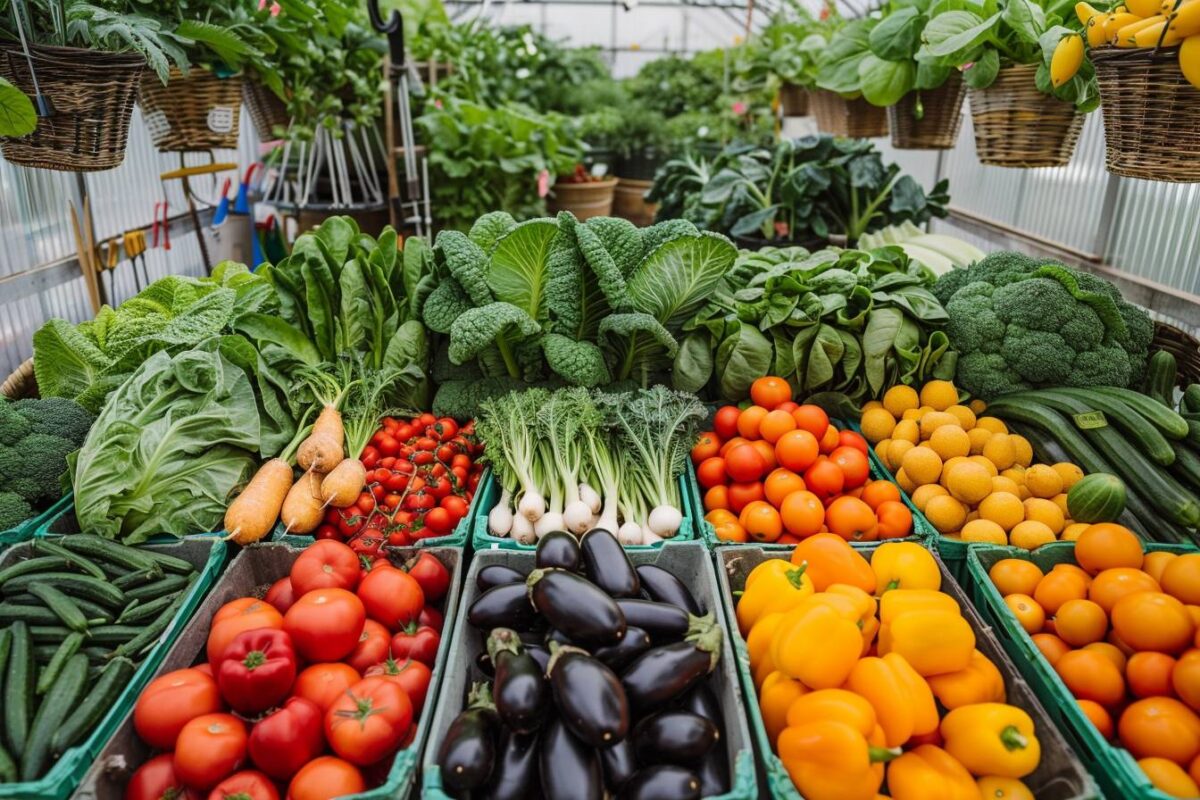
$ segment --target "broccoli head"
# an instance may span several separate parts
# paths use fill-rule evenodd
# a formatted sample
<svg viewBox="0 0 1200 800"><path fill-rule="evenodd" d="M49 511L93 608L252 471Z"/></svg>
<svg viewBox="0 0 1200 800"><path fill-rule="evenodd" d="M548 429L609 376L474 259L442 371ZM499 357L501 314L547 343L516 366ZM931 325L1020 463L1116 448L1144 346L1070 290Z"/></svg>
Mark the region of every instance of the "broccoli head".
<svg viewBox="0 0 1200 800"><path fill-rule="evenodd" d="M13 409L32 424L32 432L58 436L74 443L77 447L82 445L94 421L94 416L73 400L61 397L50 397L35 399L23 399L13 404Z"/></svg>
<svg viewBox="0 0 1200 800"><path fill-rule="evenodd" d="M29 503L13 491L0 491L0 530L10 530L33 516L33 511Z"/></svg>
<svg viewBox="0 0 1200 800"><path fill-rule="evenodd" d="M992 353L999 351L1004 335L1004 325L993 309L992 295L996 287L984 282L975 282L966 285L955 294L946 306L949 317L947 334L959 350L978 351Z"/></svg>
<svg viewBox="0 0 1200 800"><path fill-rule="evenodd" d="M62 495L61 478L67 469L66 457L79 448L74 443L54 434L31 433L13 447L0 447L0 484L17 493L31 504L40 505L57 499Z"/></svg>
<svg viewBox="0 0 1200 800"><path fill-rule="evenodd" d="M1003 356L998 353L971 352L965 355L960 354L956 364L956 382L963 387L971 387L972 393L982 397L993 397L1030 388L1029 384L1022 381L1020 376L1009 367Z"/></svg>
<svg viewBox="0 0 1200 800"><path fill-rule="evenodd" d="M16 404L6 401L0 401L0 445L14 445L31 432L32 426L29 421L19 414L15 408Z"/></svg>

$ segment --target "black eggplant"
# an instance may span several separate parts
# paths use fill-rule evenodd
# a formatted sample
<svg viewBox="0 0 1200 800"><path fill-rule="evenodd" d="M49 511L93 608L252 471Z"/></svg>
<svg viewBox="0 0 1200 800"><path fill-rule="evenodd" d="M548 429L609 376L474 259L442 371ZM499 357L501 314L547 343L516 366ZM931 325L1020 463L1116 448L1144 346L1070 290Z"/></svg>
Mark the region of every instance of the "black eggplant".
<svg viewBox="0 0 1200 800"><path fill-rule="evenodd" d="M573 736L559 718L552 718L542 733L542 742L539 762L542 796L548 800L600 800L604 793L603 775L597 750L585 745Z"/></svg>
<svg viewBox="0 0 1200 800"><path fill-rule="evenodd" d="M482 568L476 576L476 585L480 592L484 592L497 586L515 583L524 583L526 574L507 566L500 564L492 564Z"/></svg>
<svg viewBox="0 0 1200 800"><path fill-rule="evenodd" d="M579 543L575 536L565 531L555 531L545 535L538 541L535 557L535 565L537 569L557 568L575 572L579 567L580 551Z"/></svg>
<svg viewBox="0 0 1200 800"><path fill-rule="evenodd" d="M609 647L604 647L594 650L593 655L615 671L619 671L652 646L650 634L640 628L629 626L626 631L620 643Z"/></svg>
<svg viewBox="0 0 1200 800"><path fill-rule="evenodd" d="M679 700L678 706L679 710L688 711L709 720L722 732L724 725L724 718L716 695L710 685L711 681L699 683Z"/></svg>
<svg viewBox="0 0 1200 800"><path fill-rule="evenodd" d="M636 572L641 582L641 587L653 601L669 603L697 616L704 614L704 610L683 582L667 570L654 565L641 565L636 568Z"/></svg>
<svg viewBox="0 0 1200 800"><path fill-rule="evenodd" d="M475 665L479 672L489 679L494 678L494 666L488 656L486 651L482 651L476 656Z"/></svg>
<svg viewBox="0 0 1200 800"><path fill-rule="evenodd" d="M574 573L560 569L535 569L527 579L529 602L552 626L561 631L576 643L586 646L605 646L620 643L626 628L625 620L616 602L590 581Z"/></svg>
<svg viewBox="0 0 1200 800"><path fill-rule="evenodd" d="M487 632L498 627L506 627L518 630L528 630L537 626L538 614L530 602L525 584L517 583L497 586L486 591L475 600L468 611L467 620L472 627Z"/></svg>
<svg viewBox="0 0 1200 800"><path fill-rule="evenodd" d="M701 797L701 781L694 772L674 765L659 765L645 768L636 773L626 784L618 796L619 800L696 800Z"/></svg>
<svg viewBox="0 0 1200 800"><path fill-rule="evenodd" d="M708 753L695 771L701 783L701 796L708 797L722 795L729 791L730 783L730 774L728 758L725 747L714 747Z"/></svg>
<svg viewBox="0 0 1200 800"><path fill-rule="evenodd" d="M631 708L638 715L658 709L687 691L713 670L719 658L722 639L721 629L714 625L705 632L692 635L685 641L661 646L647 651L623 671L621 678Z"/></svg>
<svg viewBox="0 0 1200 800"><path fill-rule="evenodd" d="M598 586L613 597L636 597L640 591L640 580L624 548L611 532L604 529L598 528L585 533L580 542L582 561L588 577Z"/></svg>
<svg viewBox="0 0 1200 800"><path fill-rule="evenodd" d="M496 736L499 725L499 718L495 710L487 683L473 684L468 700L468 708L459 714L450 725L439 751L438 761L444 785L454 791L469 791L485 785L493 773L496 751Z"/></svg>
<svg viewBox="0 0 1200 800"><path fill-rule="evenodd" d="M549 692L543 672L534 657L525 651L515 631L498 627L490 635L487 644L487 651L495 670L495 676L492 692L496 709L503 722L514 731L525 734L533 732L541 726L549 707Z"/></svg>
<svg viewBox="0 0 1200 800"><path fill-rule="evenodd" d="M544 642L548 645L554 641L561 645L575 645L565 633L554 628L551 628L546 631L544 638Z"/></svg>
<svg viewBox="0 0 1200 800"><path fill-rule="evenodd" d="M579 648L551 645L552 657L548 672L556 706L560 717L575 737L590 747L600 748L609 746L624 739L628 731L630 718L625 693L615 673L605 665Z"/></svg>
<svg viewBox="0 0 1200 800"><path fill-rule="evenodd" d="M656 645L683 639L692 627L709 627L712 623L712 616L697 617L672 604L638 599L620 598L617 603L625 617L627 625L641 628L649 633Z"/></svg>
<svg viewBox="0 0 1200 800"><path fill-rule="evenodd" d="M525 631L518 631L518 635L522 643L527 646L538 644L543 644L546 636L546 630L543 625L535 624L535 626L529 630ZM484 645L486 649L487 632L485 632L484 639Z"/></svg>
<svg viewBox="0 0 1200 800"><path fill-rule="evenodd" d="M544 675L548 668L551 655L546 647L540 644L526 644L526 652L530 654L538 664Z"/></svg>
<svg viewBox="0 0 1200 800"><path fill-rule="evenodd" d="M637 724L632 735L635 754L639 762L647 766L662 763L667 763L691 768L698 765L719 739L719 731L713 723L701 716L685 711L666 711L645 718Z"/></svg>
<svg viewBox="0 0 1200 800"><path fill-rule="evenodd" d="M484 791L478 795L481 800L522 800L536 795L538 783L539 741L537 733L521 734L505 729L502 733L492 777Z"/></svg>
<svg viewBox="0 0 1200 800"><path fill-rule="evenodd" d="M638 768L631 741L627 738L609 747L600 749L600 756L604 773L606 786L610 794L615 794L632 776Z"/></svg>

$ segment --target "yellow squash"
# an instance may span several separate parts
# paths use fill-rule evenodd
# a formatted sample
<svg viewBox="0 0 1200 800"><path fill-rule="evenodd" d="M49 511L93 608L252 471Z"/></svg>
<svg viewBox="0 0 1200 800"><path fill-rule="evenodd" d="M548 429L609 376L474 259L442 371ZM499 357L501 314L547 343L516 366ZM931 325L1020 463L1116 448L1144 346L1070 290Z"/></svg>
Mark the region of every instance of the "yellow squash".
<svg viewBox="0 0 1200 800"><path fill-rule="evenodd" d="M1152 17L1160 13L1161 0L1126 0L1126 6L1130 12L1144 18Z"/></svg>
<svg viewBox="0 0 1200 800"><path fill-rule="evenodd" d="M1195 89L1200 89L1200 33L1184 39L1179 51L1179 64L1182 73Z"/></svg>
<svg viewBox="0 0 1200 800"><path fill-rule="evenodd" d="M946 750L974 775L1021 778L1037 769L1040 758L1040 745L1035 733L1033 721L1023 709L1002 703L984 703L957 708L943 718L940 729Z"/></svg>
<svg viewBox="0 0 1200 800"><path fill-rule="evenodd" d="M1051 58L1050 73L1052 84L1055 88L1060 87L1075 77L1083 63L1085 50L1083 38L1077 34L1069 34L1060 39Z"/></svg>
<svg viewBox="0 0 1200 800"><path fill-rule="evenodd" d="M1183 39L1200 33L1200 2L1192 1L1182 6L1176 11L1171 12L1168 26L1170 31L1179 38Z"/></svg>
<svg viewBox="0 0 1200 800"><path fill-rule="evenodd" d="M1097 48L1106 45L1108 42L1105 32L1105 26L1112 13L1103 13L1092 18L1086 25L1086 33L1088 46L1092 48Z"/></svg>
<svg viewBox="0 0 1200 800"><path fill-rule="evenodd" d="M1087 26L1091 18L1103 13L1086 2L1077 2L1074 9L1081 24Z"/></svg>

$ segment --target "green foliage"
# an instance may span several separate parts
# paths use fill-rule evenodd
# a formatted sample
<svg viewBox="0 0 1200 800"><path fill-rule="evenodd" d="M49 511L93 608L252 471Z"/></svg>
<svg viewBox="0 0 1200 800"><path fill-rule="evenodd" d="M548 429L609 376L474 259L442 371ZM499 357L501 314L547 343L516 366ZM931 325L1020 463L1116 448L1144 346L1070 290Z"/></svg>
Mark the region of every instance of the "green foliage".
<svg viewBox="0 0 1200 800"><path fill-rule="evenodd" d="M742 46L735 49L733 69L735 89L742 90L762 87L772 95L783 83L807 88L814 86L816 81L818 56L828 46L830 38L846 23L837 12L826 10L822 19L814 18L805 8L798 7L777 13L763 29Z"/></svg>
<svg viewBox="0 0 1200 800"><path fill-rule="evenodd" d="M42 508L58 499L62 495L61 478L67 470L67 456L79 448L79 444L57 435L42 433L31 433L12 446L0 449L0 484L20 495L35 508Z"/></svg>
<svg viewBox="0 0 1200 800"><path fill-rule="evenodd" d="M0 491L0 531L12 529L33 516L32 508L20 495L10 491Z"/></svg>
<svg viewBox="0 0 1200 800"><path fill-rule="evenodd" d="M22 399L11 404L11 410L28 422L30 432L56 435L71 441L77 446L81 445L94 420L94 416L77 403L69 399L56 397ZM1 434L0 443L11 444ZM3 411L0 411L0 424L3 419Z"/></svg>
<svg viewBox="0 0 1200 800"><path fill-rule="evenodd" d="M35 129L37 124L35 111L31 100L18 89L5 79L0 78L0 136L17 137L24 136L30 133Z"/></svg>

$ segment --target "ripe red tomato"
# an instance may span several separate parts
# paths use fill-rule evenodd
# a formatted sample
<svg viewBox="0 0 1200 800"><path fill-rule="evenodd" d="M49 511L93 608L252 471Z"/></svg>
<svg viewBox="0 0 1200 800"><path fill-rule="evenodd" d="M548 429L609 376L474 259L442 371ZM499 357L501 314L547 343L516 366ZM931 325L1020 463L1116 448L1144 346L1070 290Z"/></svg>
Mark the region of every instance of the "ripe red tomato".
<svg viewBox="0 0 1200 800"><path fill-rule="evenodd" d="M316 663L301 671L293 686L293 696L310 700L324 711L348 688L361 679L361 675L352 667L344 663Z"/></svg>
<svg viewBox="0 0 1200 800"><path fill-rule="evenodd" d="M270 779L262 773L254 770L243 770L232 775L219 783L209 795L208 800L279 800L279 793Z"/></svg>
<svg viewBox="0 0 1200 800"><path fill-rule="evenodd" d="M429 510L424 517L424 524L436 533L435 535L445 535L451 532L456 522L445 508L436 507Z"/></svg>
<svg viewBox="0 0 1200 800"><path fill-rule="evenodd" d="M349 795L356 795L366 790L366 782L360 771L350 763L332 756L321 756L306 764L293 778L288 787L286 800L324 800Z"/></svg>
<svg viewBox="0 0 1200 800"><path fill-rule="evenodd" d="M752 482L732 483L728 489L728 500L731 510L739 515L743 508L751 502L764 499L765 493L763 484L757 480Z"/></svg>
<svg viewBox="0 0 1200 800"><path fill-rule="evenodd" d="M354 594L341 588L327 588L311 591L301 596L284 617L283 627L291 636L297 653L310 662L336 661L345 657L355 649L364 626L366 615L362 601ZM374 570L369 575L380 575L393 570Z"/></svg>
<svg viewBox="0 0 1200 800"><path fill-rule="evenodd" d="M437 653L441 638L439 633L432 627L418 625L413 621L393 636L391 643L391 651L393 658L402 659L412 658L432 667L436 661Z"/></svg>
<svg viewBox="0 0 1200 800"><path fill-rule="evenodd" d="M296 596L291 583L290 577L285 576L274 583L267 591L264 600L278 610L281 614L285 613L295 601Z"/></svg>
<svg viewBox="0 0 1200 800"><path fill-rule="evenodd" d="M234 715L223 713L203 715L188 722L181 731L176 742L174 765L175 773L186 785L198 789L210 789L238 770L246 760L248 735L244 723Z"/></svg>
<svg viewBox="0 0 1200 800"><path fill-rule="evenodd" d="M163 800L170 797L176 800L197 800L201 796L192 790L185 788L182 781L175 775L173 754L169 752L151 758L135 771L126 787L124 796L125 800Z"/></svg>
<svg viewBox="0 0 1200 800"><path fill-rule="evenodd" d="M691 458L694 464L699 464L705 460L719 454L722 441L714 432L701 433L691 451Z"/></svg>
<svg viewBox="0 0 1200 800"><path fill-rule="evenodd" d="M845 485L845 475L838 466L826 457L821 457L804 472L803 476L807 489L824 501L841 493Z"/></svg>
<svg viewBox="0 0 1200 800"><path fill-rule="evenodd" d="M781 404L792 400L792 391L790 385L783 378L771 376L757 378L752 384L750 390L750 396L755 404L769 410L775 409Z"/></svg>
<svg viewBox="0 0 1200 800"><path fill-rule="evenodd" d="M326 738L334 752L351 763L363 766L374 764L394 753L407 733L413 717L412 705L405 691L396 683L382 677L364 678L345 692L326 712L325 721Z"/></svg>
<svg viewBox="0 0 1200 800"><path fill-rule="evenodd" d="M761 453L751 445L740 445L728 451L725 457L725 469L731 479L736 482L743 482L755 481L762 477L768 466Z"/></svg>
<svg viewBox="0 0 1200 800"><path fill-rule="evenodd" d="M864 455L868 454L869 446L865 438L860 434L854 431L849 430L839 431L839 445L853 448L861 451Z"/></svg>
<svg viewBox="0 0 1200 800"><path fill-rule="evenodd" d="M389 650L391 634L383 625L371 619L366 619L364 626L357 645L353 651L345 658L345 662L362 674L370 667L378 663L387 657Z"/></svg>
<svg viewBox="0 0 1200 800"><path fill-rule="evenodd" d="M421 586L414 577L399 569L374 570L362 579L357 595L368 616L394 631L416 619L425 604L425 599Z"/></svg>
<svg viewBox="0 0 1200 800"><path fill-rule="evenodd" d="M456 495L450 495L440 500L440 506L448 511L453 517L456 523L467 515L469 508L469 502L463 497Z"/></svg>
<svg viewBox="0 0 1200 800"><path fill-rule="evenodd" d="M150 682L138 697L133 712L134 727L140 738L155 749L172 750L180 732L186 724L195 718L221 711L224 707L217 683L211 675L189 668L166 673Z"/></svg>
<svg viewBox="0 0 1200 800"><path fill-rule="evenodd" d="M336 588L353 591L359 579L359 562L357 556L349 546L336 542L317 542L304 550L293 564L290 573L293 588L297 597L315 589ZM365 513L370 513L374 508L374 499L370 498L371 506Z"/></svg>
<svg viewBox="0 0 1200 800"><path fill-rule="evenodd" d="M725 441L738 435L737 423L741 412L736 406L727 405L720 408L715 414L713 426L714 431L721 440Z"/></svg>
<svg viewBox="0 0 1200 800"><path fill-rule="evenodd" d="M432 673L430 668L423 663L413 659L405 659L401 663L390 657L385 661L366 670L365 677L382 677L396 683L404 689L412 704L414 715L420 715L431 681Z"/></svg>
<svg viewBox="0 0 1200 800"><path fill-rule="evenodd" d="M450 583L450 574L448 570L438 557L427 551L423 551L406 565L407 572L419 585L422 591L424 604L435 603L445 596ZM433 527L429 522L429 515L426 515L426 525Z"/></svg>
<svg viewBox="0 0 1200 800"><path fill-rule="evenodd" d="M423 608L417 620L418 626L427 626L432 628L440 634L442 633L444 624L444 615L437 609L428 605Z"/></svg>
<svg viewBox="0 0 1200 800"><path fill-rule="evenodd" d="M852 446L839 446L830 454L829 458L844 474L844 488L852 489L863 485L869 477L870 469L869 461L865 453Z"/></svg>
<svg viewBox="0 0 1200 800"><path fill-rule="evenodd" d="M325 746L323 728L324 709L316 703L302 697L292 696L284 705L255 724L252 729L248 741L248 752L254 764L271 777L281 781L289 779L306 763L322 753Z"/></svg>
<svg viewBox="0 0 1200 800"><path fill-rule="evenodd" d="M697 467L697 480L702 487L709 488L725 484L728 480L726 460L717 455L703 460Z"/></svg>
<svg viewBox="0 0 1200 800"><path fill-rule="evenodd" d="M820 440L825 433L829 425L828 414L821 407L811 404L804 404L795 409L792 413L799 429L807 431Z"/></svg>
<svg viewBox="0 0 1200 800"><path fill-rule="evenodd" d="M218 664L226 647L240 632L262 628L282 628L283 617L273 605L255 598L250 597L236 599L225 604L214 614L207 643L206 655L210 664Z"/></svg>

